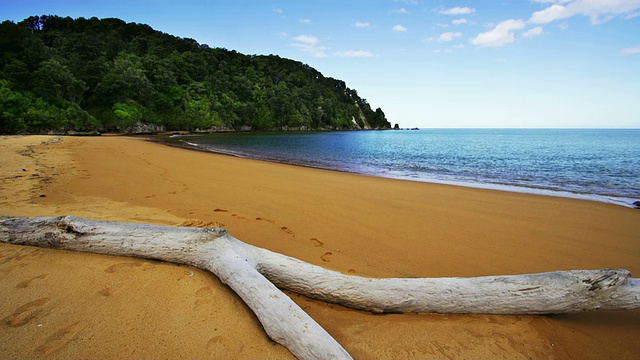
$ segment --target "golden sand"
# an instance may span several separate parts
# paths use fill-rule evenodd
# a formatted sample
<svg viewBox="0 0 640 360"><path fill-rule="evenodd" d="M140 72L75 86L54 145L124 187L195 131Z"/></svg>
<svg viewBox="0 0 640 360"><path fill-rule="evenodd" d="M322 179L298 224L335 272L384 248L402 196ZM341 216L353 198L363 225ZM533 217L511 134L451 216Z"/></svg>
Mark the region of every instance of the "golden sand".
<svg viewBox="0 0 640 360"><path fill-rule="evenodd" d="M47 216L69 214L99 219L178 225L221 225L243 241L345 273L377 277L425 277L512 274L573 269L624 268L640 275L640 210L596 202L378 178L249 160L167 147L135 138L112 136L89 138L30 136L0 137L0 214L19 216ZM268 339L254 315L232 291L211 274L193 268L152 261L0 244L0 353L4 359L43 358L247 359L293 358L287 349ZM357 359L500 359L637 359L640 355L640 311L613 311L550 316L508 316L409 314L375 315L291 294L292 298L335 337Z"/></svg>

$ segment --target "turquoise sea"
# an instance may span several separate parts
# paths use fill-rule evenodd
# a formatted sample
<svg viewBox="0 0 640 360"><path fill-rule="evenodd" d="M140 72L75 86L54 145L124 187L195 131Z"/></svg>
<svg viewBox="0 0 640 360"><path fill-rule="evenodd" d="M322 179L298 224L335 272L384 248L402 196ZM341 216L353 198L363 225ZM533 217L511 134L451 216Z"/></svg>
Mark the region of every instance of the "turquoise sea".
<svg viewBox="0 0 640 360"><path fill-rule="evenodd" d="M392 178L441 183L588 199L630 206L640 199L640 130L594 129L423 129L419 130L316 132L238 133L172 136L164 141L169 145L263 160Z"/></svg>

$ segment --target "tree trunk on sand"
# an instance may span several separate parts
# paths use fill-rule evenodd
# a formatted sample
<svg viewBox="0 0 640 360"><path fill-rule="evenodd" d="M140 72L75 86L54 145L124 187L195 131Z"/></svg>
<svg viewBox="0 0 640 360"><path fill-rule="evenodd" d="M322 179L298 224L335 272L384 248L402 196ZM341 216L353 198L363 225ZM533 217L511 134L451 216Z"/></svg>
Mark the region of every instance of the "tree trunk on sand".
<svg viewBox="0 0 640 360"><path fill-rule="evenodd" d="M222 228L205 229L163 226L91 220L72 216L30 218L0 217L0 241L7 243L121 256L130 256L153 259L194 266L212 272L224 283L231 287L254 312L270 337L287 348L299 359L351 358L349 354L318 324L278 288L283 288L309 297L376 313L391 312L395 313L420 312L482 314L542 314L640 308L640 279L632 279L628 270L592 270L562 271L522 275L461 278L367 278L342 274L239 241Z"/></svg>

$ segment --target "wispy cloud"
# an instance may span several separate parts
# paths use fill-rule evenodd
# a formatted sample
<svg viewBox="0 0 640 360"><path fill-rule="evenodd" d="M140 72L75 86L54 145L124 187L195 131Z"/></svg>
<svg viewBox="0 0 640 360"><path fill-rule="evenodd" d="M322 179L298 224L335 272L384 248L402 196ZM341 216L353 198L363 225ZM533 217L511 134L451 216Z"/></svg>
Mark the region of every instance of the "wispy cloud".
<svg viewBox="0 0 640 360"><path fill-rule="evenodd" d="M363 50L351 50L339 52L329 53L329 47L322 45L320 39L313 35L302 34L292 38L293 42L290 45L298 48L302 51L309 54L314 57L320 58L333 56L338 57L357 57L361 58L374 57L377 55L369 51Z"/></svg>
<svg viewBox="0 0 640 360"><path fill-rule="evenodd" d="M460 25L468 23L468 20L464 18L459 18L461 19L454 19L452 22L453 25Z"/></svg>
<svg viewBox="0 0 640 360"><path fill-rule="evenodd" d="M440 14L449 15L461 15L474 13L476 11L474 8L466 7L452 7L454 8L444 9L439 12Z"/></svg>
<svg viewBox="0 0 640 360"><path fill-rule="evenodd" d="M537 27L535 27L528 30L522 35L525 38L531 38L544 34L544 30L543 27L539 26Z"/></svg>
<svg viewBox="0 0 640 360"><path fill-rule="evenodd" d="M395 32L407 32L408 30L407 28L399 24L394 26L393 26L392 30Z"/></svg>
<svg viewBox="0 0 640 360"><path fill-rule="evenodd" d="M438 42L446 42L453 41L453 40L462 36L462 32L444 32L446 33L442 33L437 39Z"/></svg>
<svg viewBox="0 0 640 360"><path fill-rule="evenodd" d="M357 22L352 25L359 28L369 28L371 26L369 22Z"/></svg>
<svg viewBox="0 0 640 360"><path fill-rule="evenodd" d="M311 20L309 19L303 18L305 19L300 19L299 22L301 23L310 24L311 22Z"/></svg>
<svg viewBox="0 0 640 360"><path fill-rule="evenodd" d="M326 57L329 55L327 53L328 47L320 45L320 40L316 36L310 35L299 35L293 38L294 42L290 45L300 48L304 52L308 53L314 57Z"/></svg>
<svg viewBox="0 0 640 360"><path fill-rule="evenodd" d="M623 55L627 55L640 54L640 46L635 47L625 48L624 48L620 50L620 53Z"/></svg>
<svg viewBox="0 0 640 360"><path fill-rule="evenodd" d="M630 19L635 18L640 16L640 11L632 13L629 14L624 16L624 19Z"/></svg>
<svg viewBox="0 0 640 360"><path fill-rule="evenodd" d="M337 52L333 54L334 56L341 57L373 57L376 55L368 51L362 50L348 50L350 51L341 52Z"/></svg>
<svg viewBox="0 0 640 360"><path fill-rule="evenodd" d="M402 8L398 9L394 9L390 11L391 13L400 14L407 14L410 12L405 8Z"/></svg>
<svg viewBox="0 0 640 360"><path fill-rule="evenodd" d="M486 47L500 47L515 41L515 31L525 28L526 22L522 20L509 19L500 23L493 29L487 32L481 33L472 39L471 38L471 43L477 46Z"/></svg>
<svg viewBox="0 0 640 360"><path fill-rule="evenodd" d="M545 4L552 3L554 4L559 3L565 3L573 1L574 0L533 0L533 2Z"/></svg>
<svg viewBox="0 0 640 360"><path fill-rule="evenodd" d="M555 21L569 18L578 15L587 16L591 18L592 24L597 25L608 21L618 16L623 16L627 18L636 14L640 8L640 0L547 0L545 1L536 1L540 3L553 4L544 9L533 13L529 21L535 24L546 24Z"/></svg>
<svg viewBox="0 0 640 360"><path fill-rule="evenodd" d="M315 36L311 35L299 35L295 37L292 39L298 42L310 45L316 45L319 43L319 39Z"/></svg>

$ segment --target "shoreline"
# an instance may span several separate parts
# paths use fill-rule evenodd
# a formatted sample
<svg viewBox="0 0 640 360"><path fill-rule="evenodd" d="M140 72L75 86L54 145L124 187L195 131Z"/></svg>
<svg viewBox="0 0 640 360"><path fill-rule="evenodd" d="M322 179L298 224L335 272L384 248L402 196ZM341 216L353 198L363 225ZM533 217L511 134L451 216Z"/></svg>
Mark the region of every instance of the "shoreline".
<svg viewBox="0 0 640 360"><path fill-rule="evenodd" d="M158 135L147 137L147 141L173 147L206 153L230 156L245 159L250 159L269 162L277 164L281 164L346 173L382 178L410 181L432 184L440 184L480 189L546 196L574 199L604 203L616 205L634 209L640 209L640 205L633 205L640 200L632 198L598 194L574 192L566 190L560 190L543 187L522 186L505 183L487 183L459 180L451 180L439 179L434 177L401 175L393 176L380 173L369 173L353 171L346 169L333 168L318 166L303 162L295 162L264 157L247 155L216 149L206 148L198 144L182 140L178 143L173 143L165 141L166 138L197 136L206 134L173 134L169 135Z"/></svg>
<svg viewBox="0 0 640 360"><path fill-rule="evenodd" d="M131 137L64 138L56 143L45 137L0 137L1 161L0 213L18 216L74 215L100 219L185 226L222 226L243 241L343 273L372 277L435 277L516 274L575 269L624 268L640 275L640 214L636 210L603 203L364 176L198 152L166 146ZM0 244L0 326L3 332L0 350L9 359L44 357L55 359L82 358L292 358L288 350L269 341L256 318L231 290L210 274L193 268L152 261ZM356 358L403 359L483 358L634 359L640 351L640 310L599 312L546 316L402 314L375 315L287 293Z"/></svg>

